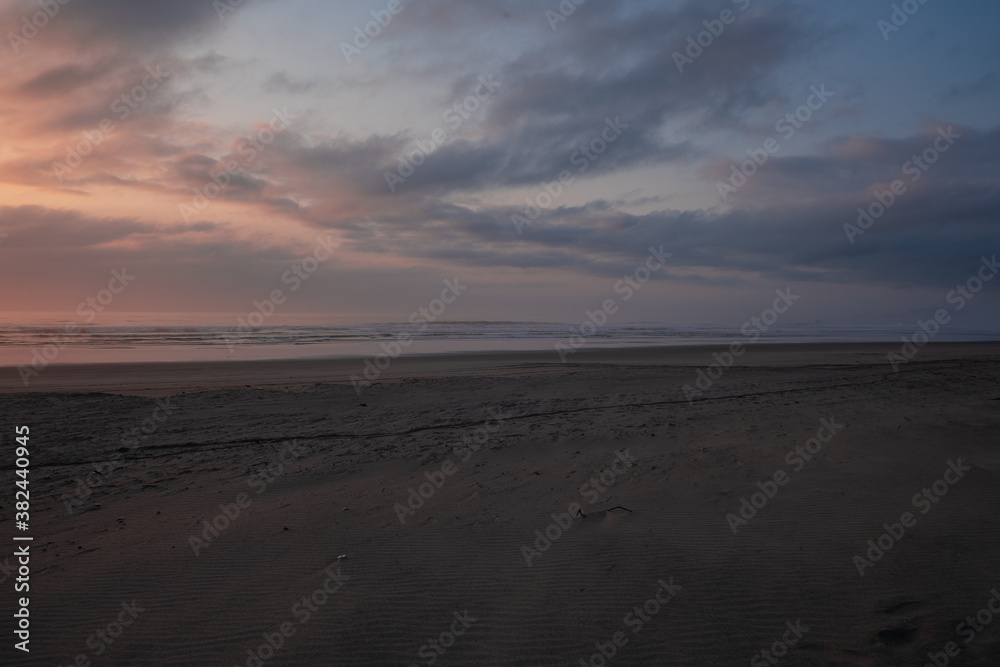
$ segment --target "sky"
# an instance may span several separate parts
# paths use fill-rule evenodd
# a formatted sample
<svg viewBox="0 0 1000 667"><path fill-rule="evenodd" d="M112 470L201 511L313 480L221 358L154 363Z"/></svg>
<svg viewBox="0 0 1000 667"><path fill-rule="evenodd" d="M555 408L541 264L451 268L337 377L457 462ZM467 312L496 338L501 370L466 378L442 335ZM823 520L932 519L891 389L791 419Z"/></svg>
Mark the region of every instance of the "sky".
<svg viewBox="0 0 1000 667"><path fill-rule="evenodd" d="M1000 250L1000 6L993 0L822 1L740 0L655 1L505 0L171 0L16 0L0 7L0 270L6 311L71 311L123 270L134 277L107 308L117 311L245 313L280 288L284 311L397 322L441 293L445 279L468 286L443 317L450 320L578 321L611 296L624 276L641 277L652 248L669 257L614 316L619 322L736 325L770 305L778 288L799 296L789 321L840 325L896 323L946 305L949 292L966 283ZM969 321L1000 327L999 279L968 300ZM283 275L310 257L319 258L294 290Z"/></svg>

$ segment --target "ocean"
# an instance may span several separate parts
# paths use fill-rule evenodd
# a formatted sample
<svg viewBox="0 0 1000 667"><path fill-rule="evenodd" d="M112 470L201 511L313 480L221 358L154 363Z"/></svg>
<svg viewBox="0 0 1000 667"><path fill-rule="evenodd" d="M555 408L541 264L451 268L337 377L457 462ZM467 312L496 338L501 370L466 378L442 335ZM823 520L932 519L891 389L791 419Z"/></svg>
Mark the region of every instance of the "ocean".
<svg viewBox="0 0 1000 667"><path fill-rule="evenodd" d="M487 321L418 323L400 322L350 322L328 315L275 315L256 326L243 315L218 313L103 313L91 323L74 315L50 313L0 313L0 367L30 364L37 353L51 363L80 363L366 357L383 353L383 346L406 340L405 354L498 351L554 350L557 343L570 344L570 338L581 335L581 323ZM748 343L754 338L741 333L740 328L704 325L670 326L658 323L626 322L586 328L582 333L585 347L674 346L678 345ZM761 342L784 343L854 342L892 342L914 335L916 325L837 327L816 323L810 324L775 325L762 332L750 330ZM934 340L944 342L1000 340L999 331L944 327Z"/></svg>

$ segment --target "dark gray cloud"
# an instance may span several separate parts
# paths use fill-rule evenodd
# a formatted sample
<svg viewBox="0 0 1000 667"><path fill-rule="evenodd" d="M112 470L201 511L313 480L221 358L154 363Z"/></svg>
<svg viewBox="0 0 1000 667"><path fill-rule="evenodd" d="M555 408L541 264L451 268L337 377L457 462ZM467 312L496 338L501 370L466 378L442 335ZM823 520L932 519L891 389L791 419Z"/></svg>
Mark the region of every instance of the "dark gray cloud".
<svg viewBox="0 0 1000 667"><path fill-rule="evenodd" d="M190 225L176 226L158 225L132 218L91 217L76 211L45 208L41 206L0 206L0 230L8 235L3 246L8 250L16 249L20 252L35 250L76 249L95 248L114 242L124 241L148 243L178 235L191 233L204 234L222 231L223 226L216 223L204 222Z"/></svg>
<svg viewBox="0 0 1000 667"><path fill-rule="evenodd" d="M933 144L935 128L949 123L925 118L927 129L900 137L896 120L869 108L871 87L840 88L828 121L846 136L831 140L811 126L824 144L792 146L773 158L728 200L696 210L668 210L665 202L689 196L670 183L662 190L647 187L654 168L703 180L707 192L734 164L717 154L767 130L761 123L778 107L802 104L803 63L812 63L846 31L830 22L816 23L808 2L750 2L744 13L730 0L654 2L586 2L552 31L544 14L560 2L431 0L411 3L352 70L367 92L383 84L427 82L428 102L444 109L468 96L481 76L494 75L501 87L390 193L384 177L430 133L413 131L406 108L398 110L400 131L366 135L324 134L306 120L282 133L220 193L218 200L239 201L286 221L339 230L349 250L429 260L420 264L567 270L613 278L633 269L651 245L675 254L670 265L656 279L707 285L743 285L759 280L839 284L940 287L964 276L998 244L1000 129L957 128L963 137L866 233L850 244L842 228L900 173L904 163ZM40 102L62 93L66 109L44 112L48 127L76 130L94 127L114 97L132 85L148 58L170 51L180 79L224 78L231 60L214 52L185 61L174 48L226 27L210 0L147 1L73 0L43 39L69 36L65 49L89 55L20 68L8 90ZM164 227L133 219L101 219L38 207L0 210L0 228L11 235L3 247L59 249L50 261L73 261L68 248L86 248L90 258L119 255L167 266L199 266L204 277L249 276L295 254L292 248L235 241L226 225ZM181 86L153 99L68 180L75 189L98 183L176 194L184 204L235 151L237 129L184 120L175 105L204 91ZM510 217L524 209L508 191L552 181L567 168L575 178L573 205L559 199L518 235ZM322 95L322 82L270 63L250 81L264 92L300 95L309 103ZM725 8L737 10L738 20L679 73L675 56ZM996 74L972 75L927 89L927 99L965 100L996 90ZM607 119L619 119L625 130L583 173L570 158L603 131ZM861 136L852 122L873 123L866 115L878 116L878 131ZM50 168L47 161L35 159L34 172ZM8 173L27 171L12 162ZM644 179L628 182L630 171Z"/></svg>
<svg viewBox="0 0 1000 667"><path fill-rule="evenodd" d="M431 199L408 215L388 216L343 225L348 247L481 265L572 268L583 272L612 275L635 265L652 245L674 253L672 264L694 270L694 274L663 273L660 278L728 285L761 276L774 280L938 286L960 279L977 266L981 255L1000 253L1000 189L997 182L996 157L1000 152L1000 127L987 132L952 126L961 138L917 179L900 169L934 143L934 130L901 139L858 139L830 143L824 156L775 158L754 177L729 211L656 211L641 215L628 214L602 199L579 207L562 206L544 210L519 236L511 219L522 207L472 209ZM875 196L899 178L908 190L852 245L843 226L857 221L859 206L869 207Z"/></svg>
<svg viewBox="0 0 1000 667"><path fill-rule="evenodd" d="M32 77L19 86L20 93L39 97L70 94L76 89L85 87L104 76L107 72L107 63L96 63L88 66L84 66L73 64L66 64L55 66Z"/></svg>
<svg viewBox="0 0 1000 667"><path fill-rule="evenodd" d="M451 1L407 7L409 32L395 34L401 47L390 52L395 67L414 67L408 46L421 51L420 62L436 62L435 40L454 30L476 31L488 26L503 27L513 21L538 24L537 37L502 63L486 70L468 69L447 53L450 99L461 100L473 89L479 76L495 75L502 84L471 121L476 138L462 136L437 150L399 190L438 194L449 191L531 184L557 177L577 148L599 135L606 119L620 118L630 127L608 153L593 164L589 176L698 157L701 151L693 141L669 142L662 131L683 117L687 132L742 126L746 114L784 96L774 79L775 69L819 47L839 32L839 28L816 25L796 3L784 2L741 13L725 34L680 73L673 53L687 49L687 37L705 29L703 21L717 17L723 8L736 10L737 5L719 0L707 3L691 1L680 3L629 3L626 9L616 3L585 3L554 31L549 31L544 8L534 3L506 2L473 7ZM379 171L397 168L398 153L379 165Z"/></svg>
<svg viewBox="0 0 1000 667"><path fill-rule="evenodd" d="M975 97L995 90L1000 82L997 72L990 72L975 80L969 83L952 85L944 95L945 100L960 100Z"/></svg>
<svg viewBox="0 0 1000 667"><path fill-rule="evenodd" d="M279 71L266 79L263 85L263 91L271 93L278 93L301 94L311 91L323 85L323 81L317 78L313 78L305 79L294 76L285 71Z"/></svg>
<svg viewBox="0 0 1000 667"><path fill-rule="evenodd" d="M187 41L201 36L222 26L227 16L231 17L232 12L223 12L221 16L212 0L171 0L167 2L160 0L74 0L63 7L59 16L61 22L70 24L73 30L80 38L105 43L109 40L123 46L146 49L166 46L181 41ZM238 5L242 8L254 0L246 0Z"/></svg>

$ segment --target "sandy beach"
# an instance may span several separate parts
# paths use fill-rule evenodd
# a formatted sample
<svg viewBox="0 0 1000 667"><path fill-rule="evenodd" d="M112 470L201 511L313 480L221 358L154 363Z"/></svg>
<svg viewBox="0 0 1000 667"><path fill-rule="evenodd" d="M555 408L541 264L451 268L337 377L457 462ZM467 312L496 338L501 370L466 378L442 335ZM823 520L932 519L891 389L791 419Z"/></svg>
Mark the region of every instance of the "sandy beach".
<svg viewBox="0 0 1000 667"><path fill-rule="evenodd" d="M384 376L358 394L348 380L358 360L51 367L26 394L10 368L3 397L4 443L13 446L14 426L30 426L31 496L31 648L21 665L192 665L924 665L937 654L960 666L1000 662L1000 633L989 605L1000 610L996 508L1000 505L1000 344L932 345L895 373L884 357L893 345L759 346L721 374L703 394L689 402L683 392L723 348L583 351L569 364L548 354L460 355L398 359ZM14 509L8 493L0 505L7 526ZM5 579L17 576L13 557L3 561Z"/></svg>
<svg viewBox="0 0 1000 667"><path fill-rule="evenodd" d="M3 0L0 122L0 512L0 617L4 617L0 667L1000 667L1000 82L997 31L1000 2L753 0L488 0Z"/></svg>

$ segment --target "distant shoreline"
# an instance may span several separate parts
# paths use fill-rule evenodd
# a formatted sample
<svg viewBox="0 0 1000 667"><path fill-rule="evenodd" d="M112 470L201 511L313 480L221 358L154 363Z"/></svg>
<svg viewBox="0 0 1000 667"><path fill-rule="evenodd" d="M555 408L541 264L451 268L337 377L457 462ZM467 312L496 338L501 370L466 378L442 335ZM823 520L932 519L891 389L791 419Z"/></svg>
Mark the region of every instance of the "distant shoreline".
<svg viewBox="0 0 1000 667"><path fill-rule="evenodd" d="M297 389L323 383L350 383L351 376L363 374L365 357L339 358L319 357L311 358L246 360L88 363L52 363L25 387L15 366L0 366L0 394L29 393L99 392L168 395L182 392L243 387ZM531 374L583 364L691 366L693 370L713 364L713 354L728 348L728 344L706 344L612 348L595 346L578 350L563 364L554 350L478 352L404 353L392 361L374 384L411 378L466 375ZM900 350L900 344L891 342L795 343L760 343L746 346L746 353L736 361L735 366L777 367L823 365L885 365L887 374L893 372L886 355ZM1000 353L1000 342L945 342L930 344L920 350L911 364L944 360L986 358Z"/></svg>

